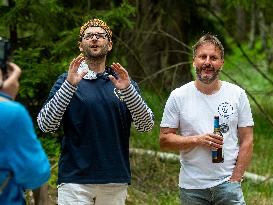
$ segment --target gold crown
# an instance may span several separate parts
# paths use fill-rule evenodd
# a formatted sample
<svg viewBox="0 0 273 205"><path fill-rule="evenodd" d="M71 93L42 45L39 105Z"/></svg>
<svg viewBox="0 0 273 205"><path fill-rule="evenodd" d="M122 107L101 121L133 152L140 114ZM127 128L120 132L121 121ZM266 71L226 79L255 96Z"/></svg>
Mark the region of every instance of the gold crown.
<svg viewBox="0 0 273 205"><path fill-rule="evenodd" d="M89 27L100 27L105 30L109 39L113 38L112 37L112 32L111 30L105 22L99 19L92 19L83 24L80 29L80 33L79 37L82 38L85 30Z"/></svg>

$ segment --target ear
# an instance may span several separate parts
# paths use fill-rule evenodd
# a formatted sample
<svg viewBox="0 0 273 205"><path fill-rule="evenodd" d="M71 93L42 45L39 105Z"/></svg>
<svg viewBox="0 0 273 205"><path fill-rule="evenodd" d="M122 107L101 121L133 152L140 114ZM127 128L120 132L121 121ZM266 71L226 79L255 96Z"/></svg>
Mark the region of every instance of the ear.
<svg viewBox="0 0 273 205"><path fill-rule="evenodd" d="M109 53L112 49L113 44L112 40L109 40L108 45L108 51Z"/></svg>
<svg viewBox="0 0 273 205"><path fill-rule="evenodd" d="M83 50L82 45L83 44L79 43L79 49L82 53Z"/></svg>
<svg viewBox="0 0 273 205"><path fill-rule="evenodd" d="M222 68L224 64L224 59L222 59L221 66Z"/></svg>
<svg viewBox="0 0 273 205"><path fill-rule="evenodd" d="M194 68L196 67L194 61L192 64Z"/></svg>

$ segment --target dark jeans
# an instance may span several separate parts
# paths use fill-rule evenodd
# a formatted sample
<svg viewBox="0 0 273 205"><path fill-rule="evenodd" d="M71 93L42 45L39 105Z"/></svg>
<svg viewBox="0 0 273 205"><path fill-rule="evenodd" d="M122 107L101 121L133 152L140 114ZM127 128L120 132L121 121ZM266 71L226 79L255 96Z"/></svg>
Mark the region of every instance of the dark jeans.
<svg viewBox="0 0 273 205"><path fill-rule="evenodd" d="M188 189L180 188L180 195L181 205L244 205L246 204L244 200L243 193L241 188L241 184L238 182L225 182L215 187L204 189Z"/></svg>

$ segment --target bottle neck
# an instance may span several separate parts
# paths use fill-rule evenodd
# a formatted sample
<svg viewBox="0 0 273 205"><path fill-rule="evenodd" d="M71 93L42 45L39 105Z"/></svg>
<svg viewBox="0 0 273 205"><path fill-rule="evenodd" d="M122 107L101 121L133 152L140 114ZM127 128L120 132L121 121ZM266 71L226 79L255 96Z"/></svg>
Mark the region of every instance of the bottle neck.
<svg viewBox="0 0 273 205"><path fill-rule="evenodd" d="M214 130L216 128L220 128L219 122L219 118L214 118Z"/></svg>

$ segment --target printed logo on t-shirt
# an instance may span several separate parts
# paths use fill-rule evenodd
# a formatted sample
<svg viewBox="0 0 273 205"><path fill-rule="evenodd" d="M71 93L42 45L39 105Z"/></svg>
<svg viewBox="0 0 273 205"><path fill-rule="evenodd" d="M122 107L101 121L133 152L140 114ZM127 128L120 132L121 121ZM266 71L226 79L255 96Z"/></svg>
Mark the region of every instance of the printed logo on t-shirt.
<svg viewBox="0 0 273 205"><path fill-rule="evenodd" d="M221 103L218 107L218 113L219 113L221 117L228 119L230 118L230 116L234 114L234 109L232 105L227 102L223 102L225 103Z"/></svg>
<svg viewBox="0 0 273 205"><path fill-rule="evenodd" d="M229 131L229 127L228 123L224 123L227 122L228 122L230 118L234 113L234 108L231 104L227 102L225 102L221 103L218 107L218 112L222 119L222 124L221 122L220 128L222 133L227 133Z"/></svg>
<svg viewBox="0 0 273 205"><path fill-rule="evenodd" d="M229 127L228 124L224 123L223 122L220 126L220 129L222 133L227 133L229 131Z"/></svg>

